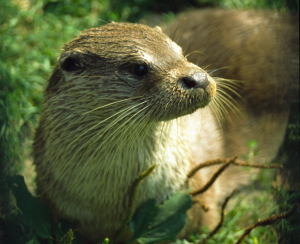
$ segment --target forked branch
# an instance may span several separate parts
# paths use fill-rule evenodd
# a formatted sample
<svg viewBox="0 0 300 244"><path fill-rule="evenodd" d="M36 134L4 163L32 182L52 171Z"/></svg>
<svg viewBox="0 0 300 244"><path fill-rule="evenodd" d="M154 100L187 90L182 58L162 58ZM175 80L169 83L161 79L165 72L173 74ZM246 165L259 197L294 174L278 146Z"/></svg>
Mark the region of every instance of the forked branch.
<svg viewBox="0 0 300 244"><path fill-rule="evenodd" d="M230 159L226 159L226 163L218 169L207 183L200 189L192 191L189 193L193 196L197 196L195 195L201 194L207 190L208 190L211 185L215 182L218 177L232 162L236 160L237 156L234 157Z"/></svg>
<svg viewBox="0 0 300 244"><path fill-rule="evenodd" d="M264 226L274 224L277 220L290 217L299 207L299 205L294 205L294 207L290 210L284 213L279 214L277 215L273 215L267 218L263 219L259 219L257 223L251 225L246 228L244 234L240 237L236 243L237 244L241 244L244 239L249 235L252 230L260 226Z"/></svg>
<svg viewBox="0 0 300 244"><path fill-rule="evenodd" d="M232 161L232 159L224 158L218 158L220 159L209 160L202 163L193 168L188 174L187 177L190 178L194 176L197 171L203 168L212 166L226 163L225 164L230 161L230 164L237 165L235 166L250 167L266 169L270 169L274 168L278 169L282 169L282 166L281 166L277 164L269 164L271 165L263 164L251 163L241 160L235 159L237 160Z"/></svg>

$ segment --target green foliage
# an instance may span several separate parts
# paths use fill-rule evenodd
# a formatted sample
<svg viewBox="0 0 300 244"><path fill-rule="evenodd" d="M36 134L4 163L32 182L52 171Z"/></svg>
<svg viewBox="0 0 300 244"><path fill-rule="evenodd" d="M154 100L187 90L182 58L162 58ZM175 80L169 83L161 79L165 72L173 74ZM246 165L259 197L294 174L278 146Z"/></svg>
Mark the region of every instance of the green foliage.
<svg viewBox="0 0 300 244"><path fill-rule="evenodd" d="M282 181L284 183L289 185L288 189L284 191L279 189L278 188L276 194L278 202L280 205L280 210L290 207L294 204L300 204L300 181L299 177L300 173L299 154L299 146L300 142L299 129L300 128L299 121L299 102L292 106L287 131L284 142L279 151L278 160L280 162L283 164L284 168L278 176ZM280 234L280 239L281 243L297 243L300 237L300 213L299 209L291 218L282 221L282 223L278 225L278 229Z"/></svg>
<svg viewBox="0 0 300 244"><path fill-rule="evenodd" d="M36 238L34 237L33 239L25 243L28 244L40 244Z"/></svg>
<svg viewBox="0 0 300 244"><path fill-rule="evenodd" d="M249 0L243 0L245 1L237 0L223 0L220 2L220 6L224 8L228 8L233 9L231 8L240 9L269 9L286 11L289 10L299 10L299 0L255 0L257 1Z"/></svg>
<svg viewBox="0 0 300 244"><path fill-rule="evenodd" d="M50 237L51 233L50 228L51 228L50 219L50 210L43 204L35 199L30 193L27 189L26 185L22 176L17 175L15 176L11 176L7 178L8 183L10 188L12 192L16 198L18 207L27 218L29 224L32 228L36 230L36 235L44 239Z"/></svg>
<svg viewBox="0 0 300 244"><path fill-rule="evenodd" d="M47 243L52 244L52 233L56 238L58 243L65 244L74 243L72 244L77 244L81 243L77 232L73 232L71 224L64 220L61 220L52 227L51 226L51 213L47 206L32 196L28 190L23 177L24 176L16 175L7 177L7 181L12 192L16 199L17 206L25 217L27 221L22 224L30 226L34 230L34 234L32 238L25 244L30 243L34 244L39 243Z"/></svg>
<svg viewBox="0 0 300 244"><path fill-rule="evenodd" d="M188 0L184 1L180 0L162 0L158 1L140 0L125 0L127 1L119 0L110 0L110 13L106 16L115 20L119 20L124 21L135 22L144 16L151 13L157 13L159 14L172 12L177 13L193 7L193 8L202 7L213 6L221 0Z"/></svg>
<svg viewBox="0 0 300 244"><path fill-rule="evenodd" d="M131 221L130 226L133 236L129 243L136 241L145 244L156 243L163 240L174 240L186 221L186 211L192 206L191 196L186 192L179 192L160 206L155 205L155 200L150 200L141 205L135 213ZM270 190L261 190L253 194L251 187L247 190L244 190L237 199L232 199L235 203L228 209L228 213L224 224L215 236L211 239L207 241L207 244L218 244L216 243L229 244L234 243L241 235L245 227L256 222L260 218L264 218L274 213L277 209ZM17 206L25 216L29 226L34 229L34 236L26 243L38 243L43 240L50 244L52 243L50 228L51 228L50 213L49 209L30 194L27 189L22 176L13 176L8 178L9 185L17 200ZM278 237L273 227L259 227L251 232L250 236L245 239L245 243L249 244L264 243L277 243ZM54 233L59 243L80 243L80 238L69 223L61 220L54 228ZM299 195L286 195L282 192L283 199L286 201L282 203L282 207L286 209L291 207L289 198L294 198L299 200ZM196 242L208 236L208 230L204 227L202 235L191 235L191 241ZM297 229L290 229L288 220L283 220L282 226L288 233L295 232ZM189 243L186 241L181 241L177 240L176 243ZM103 243L108 244L108 239Z"/></svg>
<svg viewBox="0 0 300 244"><path fill-rule="evenodd" d="M191 196L186 192L179 192L158 207L153 199L152 199L142 204L135 213L130 224L130 227L133 233L133 236L129 243L137 242L145 244L156 243L163 240L174 240L179 232L185 224L187 218L186 213L188 209L192 206ZM81 243L77 232L74 232L72 226L67 222L62 220L54 226L53 231L51 233L51 213L47 206L39 201L29 193L22 176L16 175L14 176L6 177L10 188L16 198L18 208L20 209L26 218L27 223L34 231L34 236L25 244L35 244L41 241L51 244L52 242L52 234L56 237L58 243L71 244ZM109 240L105 239L104 244L108 244Z"/></svg>
<svg viewBox="0 0 300 244"><path fill-rule="evenodd" d="M184 1L180 0L155 0L151 1L145 0L111 0L106 16L109 19L116 21L123 21L136 22L144 16L148 14L155 13L161 14L172 13L176 13L184 11L191 8L216 7L226 8L247 9L267 9L280 10L284 11L291 10L295 11L299 10L299 0L254 0L256 1L250 0L188 0Z"/></svg>
<svg viewBox="0 0 300 244"><path fill-rule="evenodd" d="M19 93L14 92L15 88L19 85L16 80L15 77L19 75L15 70L10 68L6 61L9 54L7 46L5 45L6 37L5 23L7 26L11 23L6 23L11 15L18 10L15 8L6 8L8 4L7 2L3 2L4 7L0 8L0 67L0 133L0 153L1 169L0 173L11 173L13 169L8 162L12 162L14 164L19 161L18 153L20 141L19 134L15 132L19 125L22 120L22 116L17 111L17 103L15 103L15 98L18 98Z"/></svg>
<svg viewBox="0 0 300 244"><path fill-rule="evenodd" d="M104 244L108 244L109 243L109 239L107 238L106 238L103 243Z"/></svg>
<svg viewBox="0 0 300 244"><path fill-rule="evenodd" d="M247 155L242 155L243 160L245 160L249 162L250 163L254 163L254 157L258 154L259 150L259 146L256 141L257 140L252 140L248 142L247 141L247 146L249 150Z"/></svg>
<svg viewBox="0 0 300 244"><path fill-rule="evenodd" d="M36 129L42 102L43 93L47 79L56 64L56 60L63 45L80 33L80 30L100 25L98 18L99 17L86 12L84 17L78 13L72 15L64 12L65 8L57 6L60 11L60 15L51 11L57 9L48 7L47 3L40 0L31 1L29 9L23 9L13 3L13 1L1 1L0 14L0 106L0 156L1 166L6 173L4 174L12 174L20 170L20 163L25 155L30 154L30 149L28 140L32 139L34 128ZM62 1L56 1L57 4ZM72 7L75 10L74 4Z"/></svg>
<svg viewBox="0 0 300 244"><path fill-rule="evenodd" d="M184 226L186 222L187 217L186 212L192 205L192 200L190 195L186 192L179 192L163 203L162 207L155 204L155 199L150 199L137 209L134 215L130 224L130 228L133 233L133 238L127 243L129 244L137 241L142 244L152 244L156 243L160 241L169 240L175 240L178 233Z"/></svg>
<svg viewBox="0 0 300 244"><path fill-rule="evenodd" d="M297 243L299 240L300 234L300 210L298 207L298 210L291 217L287 219L283 219L277 226L277 231L278 229L280 243ZM280 202L280 206L279 208L281 212L283 210L281 209L291 208L295 204L299 204L300 202L300 192L298 191L283 191L278 189L277 194L276 194L278 202Z"/></svg>
<svg viewBox="0 0 300 244"><path fill-rule="evenodd" d="M266 190L261 190L253 194L251 189L245 189L232 199L230 200L224 224L216 234L204 244L234 244L243 233L243 228L248 226L257 222L258 219L265 218L276 212L277 208L273 199L271 190L264 189ZM243 244L257 244L261 243L268 244L273 244L278 243L278 237L274 227L270 226L260 227L253 230L249 236L244 240ZM202 235L190 235L190 242L176 240L175 244L197 243L207 237L210 231L205 227L202 230Z"/></svg>
<svg viewBox="0 0 300 244"><path fill-rule="evenodd" d="M71 0L73 1L67 0L59 0L61 1L55 0L46 0L41 2L43 2L43 10L48 13L51 13L56 14L61 16L65 15L69 15L73 17L84 17L90 14L92 7L93 4L90 2L97 2L99 1L79 0Z"/></svg>

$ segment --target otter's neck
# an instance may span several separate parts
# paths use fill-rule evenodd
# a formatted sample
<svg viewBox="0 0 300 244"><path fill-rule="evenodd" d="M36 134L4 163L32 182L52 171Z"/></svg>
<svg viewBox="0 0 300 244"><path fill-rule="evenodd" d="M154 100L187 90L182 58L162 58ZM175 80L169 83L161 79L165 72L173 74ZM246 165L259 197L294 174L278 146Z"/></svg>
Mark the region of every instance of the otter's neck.
<svg viewBox="0 0 300 244"><path fill-rule="evenodd" d="M83 117L76 117L85 121L75 121L77 133L71 140L63 140L61 134L51 134L49 140L50 145L61 138L56 150L51 151L52 155L47 158L52 161L53 172L64 172L57 178L63 180L64 174L70 174L74 175L66 185L65 181L61 186L69 190L78 187L80 182L80 189L77 189L77 193L82 190L82 194L86 195L85 201L94 201L100 191L102 198L97 200L95 204L100 206L104 204L119 205L122 196L126 199L134 179L153 164L158 165L153 173L139 185L139 203L152 197L157 199L157 202L161 202L174 193L183 188L190 165L191 157L190 147L186 136L185 127L181 125L182 121L179 119L166 122L157 122L147 125L140 126L136 123L132 126L127 125L120 123L95 126L96 124L95 120L91 119L91 124L87 124L87 119ZM73 130L72 135L76 134L70 122L66 129ZM62 152L60 148L68 148ZM59 119L55 125L59 126Z"/></svg>
<svg viewBox="0 0 300 244"><path fill-rule="evenodd" d="M166 122L159 122L140 128L139 127L128 129L128 127L124 129L119 129L116 125L101 141L102 145L95 162L99 167L98 172L101 172L103 181L100 184L110 193L112 188L119 192L121 191L119 181L122 181L122 187L128 189L121 189L126 191L130 188L135 178L154 164L158 165L152 174L139 185L139 201L141 202L152 197L157 199L157 202L161 202L174 193L183 188L191 159L191 154L186 137L186 133L184 128L181 124L181 120L174 120ZM117 131L120 132L115 136L111 135ZM110 162L105 164L102 168L102 162Z"/></svg>

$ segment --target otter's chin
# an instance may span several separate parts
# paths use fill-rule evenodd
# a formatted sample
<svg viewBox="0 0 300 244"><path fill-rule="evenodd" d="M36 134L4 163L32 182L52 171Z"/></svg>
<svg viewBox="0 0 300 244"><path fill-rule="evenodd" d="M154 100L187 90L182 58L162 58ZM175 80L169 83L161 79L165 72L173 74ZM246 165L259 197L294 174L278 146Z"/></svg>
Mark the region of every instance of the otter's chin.
<svg viewBox="0 0 300 244"><path fill-rule="evenodd" d="M153 114L153 119L159 121L168 121L176 119L180 117L185 116L191 114L195 112L199 109L206 107L210 103L213 98L214 97L211 97L206 93L207 96L199 101L199 97L198 99L192 99L194 98L189 99L186 101L182 101L176 105L164 110L158 111L154 111Z"/></svg>

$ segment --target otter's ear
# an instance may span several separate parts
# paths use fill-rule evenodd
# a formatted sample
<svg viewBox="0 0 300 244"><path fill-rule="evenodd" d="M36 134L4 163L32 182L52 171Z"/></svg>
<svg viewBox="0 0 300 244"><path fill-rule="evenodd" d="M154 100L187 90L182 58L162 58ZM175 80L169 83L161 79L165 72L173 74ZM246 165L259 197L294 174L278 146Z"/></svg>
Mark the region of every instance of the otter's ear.
<svg viewBox="0 0 300 244"><path fill-rule="evenodd" d="M84 69L84 65L82 59L82 53L78 52L65 52L67 53L63 53L58 60L59 63L62 70L66 72L71 72L80 71Z"/></svg>

